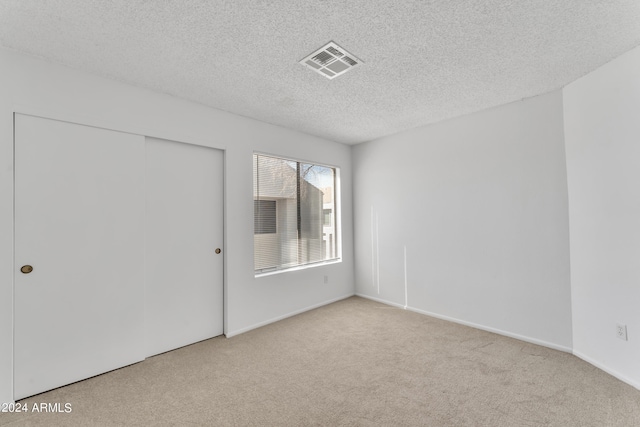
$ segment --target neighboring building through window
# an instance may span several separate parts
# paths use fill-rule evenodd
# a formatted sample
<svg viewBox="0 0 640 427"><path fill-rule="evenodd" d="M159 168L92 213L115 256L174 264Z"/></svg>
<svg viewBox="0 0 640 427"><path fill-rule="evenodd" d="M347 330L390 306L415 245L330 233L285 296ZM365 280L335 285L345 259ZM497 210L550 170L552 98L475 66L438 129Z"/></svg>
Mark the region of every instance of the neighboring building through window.
<svg viewBox="0 0 640 427"><path fill-rule="evenodd" d="M331 167L306 163L263 155L253 154L254 190L254 267L256 273L260 273L327 261L338 258L335 190L337 169Z"/></svg>
<svg viewBox="0 0 640 427"><path fill-rule="evenodd" d="M254 200L254 230L255 234L272 234L277 232L276 217L276 200Z"/></svg>

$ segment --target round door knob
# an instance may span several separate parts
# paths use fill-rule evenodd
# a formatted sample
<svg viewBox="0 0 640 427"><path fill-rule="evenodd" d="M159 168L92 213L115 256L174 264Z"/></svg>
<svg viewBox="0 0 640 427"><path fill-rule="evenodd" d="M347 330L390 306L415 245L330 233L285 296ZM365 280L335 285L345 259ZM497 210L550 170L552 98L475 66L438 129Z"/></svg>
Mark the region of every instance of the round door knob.
<svg viewBox="0 0 640 427"><path fill-rule="evenodd" d="M33 267L30 265L25 265L21 267L20 271L25 274L28 274L32 272L33 271Z"/></svg>
<svg viewBox="0 0 640 427"><path fill-rule="evenodd" d="M220 248L216 248L215 251L216 254L220 254L221 253L221 249Z"/></svg>

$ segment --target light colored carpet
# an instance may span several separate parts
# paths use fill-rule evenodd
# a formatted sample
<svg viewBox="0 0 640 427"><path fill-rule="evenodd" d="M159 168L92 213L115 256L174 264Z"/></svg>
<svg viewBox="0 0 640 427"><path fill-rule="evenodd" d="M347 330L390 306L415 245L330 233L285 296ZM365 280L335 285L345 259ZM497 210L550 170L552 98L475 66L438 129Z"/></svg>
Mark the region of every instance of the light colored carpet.
<svg viewBox="0 0 640 427"><path fill-rule="evenodd" d="M170 426L419 426L640 426L640 392L571 355L546 348L353 297L229 339L218 337L154 357L140 363L26 399L22 403L71 403L72 413L1 414L0 424L35 426Z"/></svg>

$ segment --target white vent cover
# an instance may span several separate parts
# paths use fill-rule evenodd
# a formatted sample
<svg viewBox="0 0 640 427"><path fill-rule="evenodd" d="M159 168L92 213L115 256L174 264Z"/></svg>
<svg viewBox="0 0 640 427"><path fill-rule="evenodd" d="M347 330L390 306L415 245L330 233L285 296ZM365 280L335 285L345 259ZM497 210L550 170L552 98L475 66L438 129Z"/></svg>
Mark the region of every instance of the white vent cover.
<svg viewBox="0 0 640 427"><path fill-rule="evenodd" d="M299 62L327 78L332 79L360 65L362 61L333 42L329 42L328 44L310 54Z"/></svg>

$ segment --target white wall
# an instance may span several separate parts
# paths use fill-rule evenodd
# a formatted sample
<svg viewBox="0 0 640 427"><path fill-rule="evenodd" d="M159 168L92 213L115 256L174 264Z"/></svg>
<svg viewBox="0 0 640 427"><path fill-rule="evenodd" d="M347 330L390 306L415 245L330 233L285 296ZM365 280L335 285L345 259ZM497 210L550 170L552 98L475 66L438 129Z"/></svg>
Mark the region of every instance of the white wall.
<svg viewBox="0 0 640 427"><path fill-rule="evenodd" d="M636 48L566 87L564 93L565 136L568 178L571 246L571 267L574 353L640 389L640 48ZM622 341L616 337L616 323L627 324L629 341Z"/></svg>
<svg viewBox="0 0 640 427"><path fill-rule="evenodd" d="M353 153L356 263L356 292L361 295L493 331L567 351L571 349L571 316L567 195L561 93L557 91L549 94L395 135L356 146Z"/></svg>
<svg viewBox="0 0 640 427"><path fill-rule="evenodd" d="M351 147L223 112L186 101L79 72L7 50L0 49L0 181L0 403L12 400L13 260L13 112L19 112L161 138L204 145L225 150L225 213L226 217L225 256L225 331L230 336L289 315L353 294L353 265L351 167ZM267 153L341 167L343 247L343 262L329 265L255 279L253 271L253 211L252 156L254 150ZM329 276L328 284L324 284L324 275Z"/></svg>

